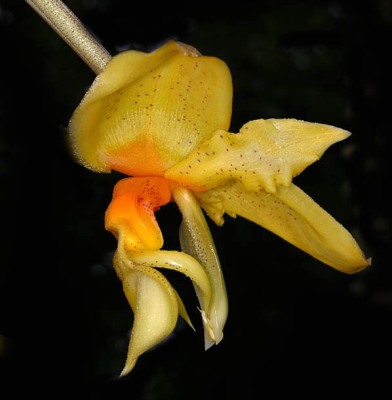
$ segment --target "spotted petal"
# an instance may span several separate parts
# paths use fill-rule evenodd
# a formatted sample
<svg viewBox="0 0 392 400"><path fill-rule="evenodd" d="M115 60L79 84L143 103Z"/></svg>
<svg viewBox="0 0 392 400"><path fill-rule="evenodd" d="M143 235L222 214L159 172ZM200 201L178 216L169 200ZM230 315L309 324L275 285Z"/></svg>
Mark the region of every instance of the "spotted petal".
<svg viewBox="0 0 392 400"><path fill-rule="evenodd" d="M355 273L370 264L370 260L366 259L358 245L350 233L329 214L324 210L299 188L292 183L287 187L279 186L274 194L269 194L263 191L259 193L246 191L242 183L236 182L197 195L201 205L212 219L219 225L223 224L223 214L226 213L234 217L238 215L256 223L269 230L326 264L340 271L347 273Z"/></svg>
<svg viewBox="0 0 392 400"><path fill-rule="evenodd" d="M345 139L349 135L347 131L327 125L306 122L293 119L274 119L264 120L260 119L245 124L237 135L220 130L216 132L212 137L198 146L189 156L166 172L165 176L182 184L196 191L205 191L227 183L231 180L239 180L247 190L258 191L262 190L273 193L278 185L288 186L291 182L292 178L300 173L309 165L319 159L326 149L335 142Z"/></svg>

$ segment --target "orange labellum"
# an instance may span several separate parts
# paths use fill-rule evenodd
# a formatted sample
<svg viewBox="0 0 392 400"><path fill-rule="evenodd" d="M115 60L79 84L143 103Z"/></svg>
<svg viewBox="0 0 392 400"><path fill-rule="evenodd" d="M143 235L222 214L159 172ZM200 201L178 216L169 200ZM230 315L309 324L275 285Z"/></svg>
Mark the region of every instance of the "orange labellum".
<svg viewBox="0 0 392 400"><path fill-rule="evenodd" d="M132 177L123 179L117 183L114 188L112 200L105 214L105 226L108 231L112 232L119 241L123 240L125 248L132 250L155 249L160 249L163 245L163 238L154 214L160 207L171 201L171 185L169 181L161 177Z"/></svg>

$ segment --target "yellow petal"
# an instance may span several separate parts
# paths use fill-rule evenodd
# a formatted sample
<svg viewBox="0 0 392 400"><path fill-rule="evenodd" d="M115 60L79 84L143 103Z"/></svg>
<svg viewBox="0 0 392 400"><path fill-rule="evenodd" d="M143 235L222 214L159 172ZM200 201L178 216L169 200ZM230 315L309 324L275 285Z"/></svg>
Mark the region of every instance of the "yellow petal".
<svg viewBox="0 0 392 400"><path fill-rule="evenodd" d="M132 280L131 286L136 287L136 296L134 302L134 320L126 363L121 376L128 374L133 368L139 356L165 339L173 330L176 324L178 313L177 298L174 290L170 290L168 285L162 285L163 276L158 280L138 271L132 271L127 281ZM156 276L161 275L158 271L155 271Z"/></svg>
<svg viewBox="0 0 392 400"><path fill-rule="evenodd" d="M201 301L207 308L211 298L211 290L209 281L206 273L201 265L192 257L184 253L173 251L157 251L145 250L147 251L135 252L128 255L129 259L138 267L148 266L154 268L162 268L174 270L179 272L191 279L200 294ZM180 297L177 295L177 300L179 311L179 315L194 329L192 324Z"/></svg>
<svg viewBox="0 0 392 400"><path fill-rule="evenodd" d="M194 258L187 254L175 251L153 251L148 250L139 252L132 254L131 258L133 262L139 265L147 265L156 268L164 268L178 271L190 278L197 286L201 292L202 298L202 304L206 307L208 307L211 299L211 289L209 280L206 272L200 264Z"/></svg>
<svg viewBox="0 0 392 400"><path fill-rule="evenodd" d="M183 218L180 229L180 241L182 250L196 259L203 267L209 280L211 291L211 300L207 303L204 293L200 291L200 288L195 286L195 290L199 299L205 335L205 348L207 349L213 344L218 344L223 338L223 330L228 314L228 303L226 289L222 271L217 253L209 228L202 212L193 194L187 189L180 187L173 188L173 198L179 207L181 211Z"/></svg>
<svg viewBox="0 0 392 400"><path fill-rule="evenodd" d="M112 169L131 175L162 175L164 171L184 158L202 141L210 137L215 130L228 129L231 116L232 92L231 76L226 64L217 58L201 56L193 47L171 41L152 53L133 51L124 52L112 58L102 73L98 76L74 113L69 124L69 135L71 148L79 162L88 168L98 172L108 172Z"/></svg>
<svg viewBox="0 0 392 400"><path fill-rule="evenodd" d="M232 216L239 215L264 227L321 261L338 270L347 273L355 273L370 264L370 260L366 259L358 245L350 233L329 214L318 205L300 189L293 184L287 187L279 186L274 194L269 194L263 191L259 193L253 192L247 192L241 184L237 182L223 186L207 192L197 194L199 201L210 217L218 224L223 224L223 213L227 213Z"/></svg>
<svg viewBox="0 0 392 400"><path fill-rule="evenodd" d="M122 282L125 295L134 313L134 322L130 341L128 351L127 359L123 370L121 376L128 374L133 368L139 356L166 338L173 330L176 324L178 314L194 329L181 299L178 294L163 275L150 266L142 264L138 264L132 260L132 253L126 251L120 247L116 252L113 260L114 266Z"/></svg>
<svg viewBox="0 0 392 400"><path fill-rule="evenodd" d="M117 271L121 271L118 276L122 282L124 293L134 313L136 308L137 284L137 280L135 277L135 273L144 273L151 276L152 278L156 278L155 272L151 271L151 266L140 266L135 263L140 260L135 259L135 262L131 260L132 256L128 253L122 252L122 261L117 260L122 251L117 251L114 258L114 265ZM193 325L189 317L185 307L180 297L173 287L170 289L174 291L176 297L178 309L178 313L188 324L194 330ZM170 284L166 281L163 281L162 284ZM128 258L127 262L124 261L124 257Z"/></svg>
<svg viewBox="0 0 392 400"><path fill-rule="evenodd" d="M277 186L281 185L288 186L291 182L292 178L300 173L309 165L320 158L326 149L335 142L345 139L350 133L341 129L326 125L301 121L293 119L274 119L264 120L260 119L250 122L243 126L237 135L219 130L209 139L201 144L185 159L167 171L165 177L180 183L196 191L205 191L224 184L233 179L239 180L247 190L275 192Z"/></svg>

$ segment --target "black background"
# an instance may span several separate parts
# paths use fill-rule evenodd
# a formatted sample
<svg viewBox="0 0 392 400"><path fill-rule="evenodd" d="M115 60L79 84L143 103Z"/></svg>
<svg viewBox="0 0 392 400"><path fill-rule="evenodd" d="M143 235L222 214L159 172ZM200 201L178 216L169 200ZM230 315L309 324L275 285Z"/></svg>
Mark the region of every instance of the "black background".
<svg viewBox="0 0 392 400"><path fill-rule="evenodd" d="M103 218L113 186L121 174L95 174L75 164L64 145L64 130L72 112L95 77L92 72L23 1L0 0L1 73L0 78L0 210L1 220L0 275L0 340L5 350L0 358L0 383L12 386L11 399L22 388L46 398L58 398L67 393L98 399L130 398L144 400L179 399L214 399L220 396L267 397L270 392L318 396L327 393L355 395L370 387L373 396L391 380L392 269L387 256L390 247L389 180L390 93L392 1L262 1L256 2L159 4L101 0L74 0L65 2L113 54L129 48L148 51L172 38L191 44L204 54L218 56L228 64L233 76L234 100L231 131L236 132L247 121L259 118L296 118L339 126L352 132L351 138L330 148L322 158L294 181L350 230L373 262L370 268L351 277L332 270L259 227L244 220L227 218L222 229L209 223L222 261L229 297L230 311L223 342L205 353L196 300L190 282L175 274L167 274L182 296L197 330L193 332L181 320L169 340L141 357L132 374L122 379L117 378L124 364L132 315L110 261L117 242L103 227ZM165 248L178 249L179 214L172 203L157 213L165 238Z"/></svg>

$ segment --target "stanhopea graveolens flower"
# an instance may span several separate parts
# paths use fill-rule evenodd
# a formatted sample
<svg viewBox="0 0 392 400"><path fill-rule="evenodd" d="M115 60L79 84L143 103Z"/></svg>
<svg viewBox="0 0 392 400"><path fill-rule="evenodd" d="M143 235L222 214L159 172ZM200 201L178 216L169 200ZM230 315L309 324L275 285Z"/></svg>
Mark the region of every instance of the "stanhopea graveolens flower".
<svg viewBox="0 0 392 400"><path fill-rule="evenodd" d="M134 319L127 358L122 376L131 371L140 355L163 340L173 331L179 314L191 325L180 297L162 273L163 269L177 270L192 279L198 299L205 333L205 348L222 340L228 310L226 290L216 250L201 208L219 225L223 225L223 214L244 217L269 230L326 264L347 274L359 271L370 264L349 232L292 182L292 178L318 159L329 146L348 137L348 131L326 125L289 119L260 119L246 123L238 133L229 133L232 105L232 85L230 72L225 63L217 58L203 56L193 47L178 42L170 41L153 52L126 51L114 57L97 77L73 115L69 124L69 140L75 156L82 165L96 172L118 171L128 176L117 183L105 217L106 228L116 236L118 245L114 258L114 267L123 284L125 294L134 313ZM180 232L181 251L162 250L164 240L153 212L171 201L176 201L183 216Z"/></svg>

